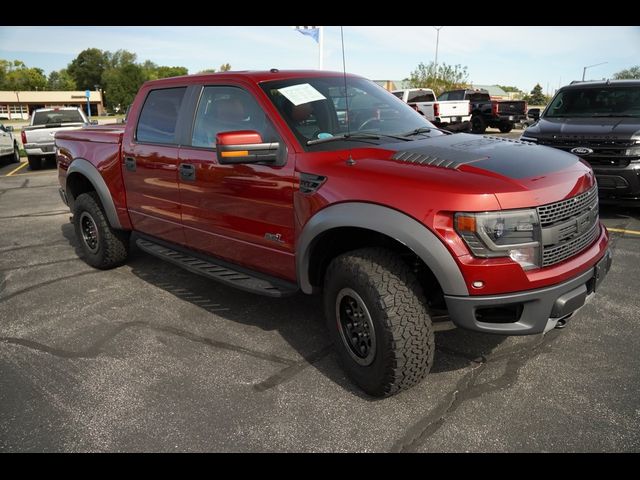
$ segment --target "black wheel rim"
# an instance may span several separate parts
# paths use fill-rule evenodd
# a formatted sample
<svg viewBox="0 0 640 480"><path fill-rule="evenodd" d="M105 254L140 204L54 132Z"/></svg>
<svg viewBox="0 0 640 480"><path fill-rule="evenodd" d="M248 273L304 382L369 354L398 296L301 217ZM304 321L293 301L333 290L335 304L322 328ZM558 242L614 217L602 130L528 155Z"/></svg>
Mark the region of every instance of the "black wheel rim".
<svg viewBox="0 0 640 480"><path fill-rule="evenodd" d="M79 222L83 243L90 252L95 254L99 248L99 236L97 227L95 222L91 215L87 212L82 212Z"/></svg>
<svg viewBox="0 0 640 480"><path fill-rule="evenodd" d="M359 295L353 290L349 288L344 288L338 294L336 298L336 310L337 326L344 345L351 358L360 365L365 366L369 365L374 361L376 352L376 342L375 329L369 312L365 303Z"/></svg>

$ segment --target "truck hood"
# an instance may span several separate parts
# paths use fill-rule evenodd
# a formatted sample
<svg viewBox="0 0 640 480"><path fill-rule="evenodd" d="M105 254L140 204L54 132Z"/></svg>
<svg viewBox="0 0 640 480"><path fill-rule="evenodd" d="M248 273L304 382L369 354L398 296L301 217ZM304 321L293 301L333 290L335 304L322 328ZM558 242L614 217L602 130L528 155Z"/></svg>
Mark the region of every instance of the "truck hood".
<svg viewBox="0 0 640 480"><path fill-rule="evenodd" d="M350 153L356 165L348 166L348 162L330 163L331 168L318 170L318 166L299 164L300 170L328 176L329 180L339 177L354 188L344 188L349 191L370 191L371 201L397 202L395 197L404 196L406 203L429 197L429 203L437 208L477 211L481 210L523 208L548 204L577 195L594 185L594 177L591 168L574 155L551 148L524 142L493 137L464 134L456 134L428 138L409 142L390 143L374 148L354 149Z"/></svg>
<svg viewBox="0 0 640 480"><path fill-rule="evenodd" d="M594 117L586 118L583 117L579 118L542 118L526 130L523 136L532 136L538 138L553 138L554 135L573 136L587 138L596 138L609 137L612 139L640 139L640 118L634 117Z"/></svg>

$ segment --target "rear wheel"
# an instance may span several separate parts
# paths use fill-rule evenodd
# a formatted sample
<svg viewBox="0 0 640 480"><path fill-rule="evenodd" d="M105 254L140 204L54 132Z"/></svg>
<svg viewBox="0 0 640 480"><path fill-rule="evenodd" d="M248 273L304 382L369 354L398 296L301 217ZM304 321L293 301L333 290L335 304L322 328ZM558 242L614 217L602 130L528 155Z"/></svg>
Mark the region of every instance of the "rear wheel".
<svg viewBox="0 0 640 480"><path fill-rule="evenodd" d="M20 162L20 157L19 148L17 144L14 144L14 150L12 154L10 156L10 162L12 163L16 163Z"/></svg>
<svg viewBox="0 0 640 480"><path fill-rule="evenodd" d="M503 133L509 133L513 128L513 124L509 123L507 124L501 124L499 127L500 132Z"/></svg>
<svg viewBox="0 0 640 480"><path fill-rule="evenodd" d="M486 128L486 123L483 118L479 115L474 115L471 119L471 131L474 133L479 134L483 134L485 131L487 127Z"/></svg>
<svg viewBox="0 0 640 480"><path fill-rule="evenodd" d="M100 204L99 198L95 192L90 192L79 195L74 202L73 220L76 236L83 252L85 261L94 268L107 269L123 264L128 255L129 243L129 232L113 229L109 224Z"/></svg>
<svg viewBox="0 0 640 480"><path fill-rule="evenodd" d="M365 248L338 256L330 264L325 275L324 292L324 305L328 328L344 370L359 387L372 396L389 396L414 385L424 378L433 364L434 350L434 339L432 323L423 301L420 285L415 276L399 256L390 251L378 248Z"/></svg>
<svg viewBox="0 0 640 480"><path fill-rule="evenodd" d="M40 170L42 167L42 161L41 157L32 155L28 155L27 159L31 170Z"/></svg>

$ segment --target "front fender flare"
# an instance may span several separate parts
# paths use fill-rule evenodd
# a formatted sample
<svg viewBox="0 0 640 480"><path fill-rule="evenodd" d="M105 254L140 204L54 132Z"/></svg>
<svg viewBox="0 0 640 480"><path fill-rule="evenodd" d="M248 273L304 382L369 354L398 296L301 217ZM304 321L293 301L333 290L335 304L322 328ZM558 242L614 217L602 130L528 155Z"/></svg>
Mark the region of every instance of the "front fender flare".
<svg viewBox="0 0 640 480"><path fill-rule="evenodd" d="M422 259L435 275L446 295L467 296L469 292L461 272L452 255L434 233L414 219L396 210L375 204L358 202L348 202L330 206L315 214L305 225L299 238L296 256L296 267L300 288L309 295L313 290L309 276L311 252L314 246L314 241L320 234L331 229L341 227L357 227L379 232L392 238L406 246Z"/></svg>
<svg viewBox="0 0 640 480"><path fill-rule="evenodd" d="M79 173L88 179L92 184L100 199L106 215L112 228L119 229L123 229L118 217L116 208L107 185L102 176L95 166L85 159L77 158L72 161L67 172L67 183L69 176L73 173ZM73 203L75 199L70 196L68 192L68 188L65 184L65 190L70 203L70 208L73 209Z"/></svg>

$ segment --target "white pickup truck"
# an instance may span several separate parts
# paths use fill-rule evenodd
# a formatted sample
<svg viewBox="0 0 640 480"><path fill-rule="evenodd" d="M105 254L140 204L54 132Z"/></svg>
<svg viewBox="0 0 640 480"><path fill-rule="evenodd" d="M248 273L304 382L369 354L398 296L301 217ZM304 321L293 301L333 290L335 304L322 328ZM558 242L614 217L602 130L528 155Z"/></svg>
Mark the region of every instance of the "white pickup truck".
<svg viewBox="0 0 640 480"><path fill-rule="evenodd" d="M392 91L393 94L408 104L430 121L438 126L454 126L462 129L470 127L470 121L471 117L469 105L469 100L443 101L436 101L436 96L432 89L424 88L411 88Z"/></svg>
<svg viewBox="0 0 640 480"><path fill-rule="evenodd" d="M55 158L54 136L57 131L78 129L90 123L82 110L76 107L61 107L59 108L46 108L35 110L32 115L30 125L22 129L21 137L22 142L27 155L29 165L32 170L37 170L41 168L43 157Z"/></svg>

